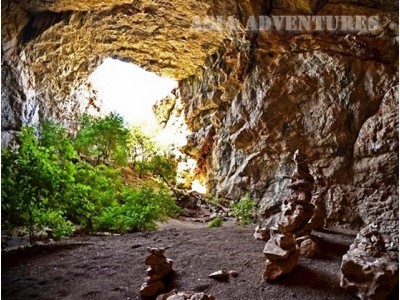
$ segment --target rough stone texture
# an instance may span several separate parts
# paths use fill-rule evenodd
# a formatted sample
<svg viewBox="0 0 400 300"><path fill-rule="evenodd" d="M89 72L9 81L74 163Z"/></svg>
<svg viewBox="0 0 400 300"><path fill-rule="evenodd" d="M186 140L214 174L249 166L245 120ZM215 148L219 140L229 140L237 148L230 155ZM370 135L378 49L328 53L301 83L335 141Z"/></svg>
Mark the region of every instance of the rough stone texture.
<svg viewBox="0 0 400 300"><path fill-rule="evenodd" d="M85 111L90 106L89 95L82 100L81 91L91 87L85 87L87 76L108 56L136 63L150 70L179 80L186 121L193 134L187 150L199 161L198 177L206 178L209 191L222 199L233 200L250 191L262 215L273 220L280 209L280 200L284 195L290 172L290 154L299 147L313 163L312 173L317 189L311 203L323 203L322 211L326 211L326 225L358 228L372 221L377 223L381 232L389 235L398 242L398 191L397 187L398 153L398 2L361 0L303 1L274 0L270 1L193 1L128 1L124 0L82 1L63 0L59 1L7 1L2 7L2 139L6 144L23 123L50 118L65 122L72 119L75 112ZM373 33L363 32L356 34L302 33L284 34L274 31L245 33L197 32L190 29L193 15L234 15L245 24L247 15L272 14L364 15L379 15L381 27Z"/></svg>
<svg viewBox="0 0 400 300"><path fill-rule="evenodd" d="M207 139L212 146L196 154L207 178L209 190L222 199L236 199L246 192L250 191L263 217L274 218L280 209L280 200L284 197L288 176L292 170L290 163L290 155L297 147L313 162L311 173L316 179L316 188L312 203L319 203L319 218L314 220L320 228L322 217L326 211L326 225L356 229L372 220L376 221L382 233L389 235L398 243L398 196L397 185L398 155L398 105L397 45L398 20L397 13L385 12L379 8L362 7L344 3L332 3L322 7L317 14L379 14L382 28L375 33L354 35L348 34L281 34L274 32L261 32L255 37L254 46L248 51L240 49L213 57L202 77L196 80L190 79L183 83L181 89L186 105L186 120L193 132L194 144ZM211 83L219 88L211 91L204 88ZM207 134L213 130L210 125L216 129L213 135ZM232 78L238 79L231 84ZM236 56L236 63L231 61Z"/></svg>
<svg viewBox="0 0 400 300"><path fill-rule="evenodd" d="M375 226L368 226L361 230L347 253L343 257L341 269L342 273L340 283L342 287L355 294L361 299L384 299L389 295L393 288L397 286L399 278L399 268L398 261L394 261L385 249L385 244L381 235Z"/></svg>
<svg viewBox="0 0 400 300"><path fill-rule="evenodd" d="M257 225L254 232L253 237L256 239L267 241L268 241L270 237L270 233L267 227L262 227L259 225Z"/></svg>
<svg viewBox="0 0 400 300"><path fill-rule="evenodd" d="M191 29L194 16L229 14L237 15L238 7L234 0L228 1L222 5L213 5L213 1L156 1L128 1L124 0L94 1L38 1L10 1L2 7L2 29L3 63L13 65L19 63L22 54L26 53L24 72L32 73L33 88L36 93L36 101L42 104L40 119L49 118L59 120L73 120L74 113L84 111L90 102L87 96L81 94L81 85L87 85L86 78L101 63L104 58L111 57L135 63L154 72L179 80L196 73L203 65L205 59L216 51L225 42L233 38L231 33L213 31L206 34ZM24 93L25 85L21 87L11 84L6 86L14 93Z"/></svg>
<svg viewBox="0 0 400 300"><path fill-rule="evenodd" d="M159 295L156 299L157 300L215 300L215 297L212 295L208 295L203 292L198 293L192 292L179 292L176 289L168 293Z"/></svg>
<svg viewBox="0 0 400 300"><path fill-rule="evenodd" d="M291 253L291 254L287 259L281 260L273 260L275 261L266 260L266 266L263 274L263 278L267 280L274 280L281 276L291 272L298 263L299 259L299 251L295 251Z"/></svg>
<svg viewBox="0 0 400 300"><path fill-rule="evenodd" d="M304 257L311 258L315 256L318 253L319 249L318 244L310 238L309 239L305 239L305 240L301 242L300 247L300 254Z"/></svg>

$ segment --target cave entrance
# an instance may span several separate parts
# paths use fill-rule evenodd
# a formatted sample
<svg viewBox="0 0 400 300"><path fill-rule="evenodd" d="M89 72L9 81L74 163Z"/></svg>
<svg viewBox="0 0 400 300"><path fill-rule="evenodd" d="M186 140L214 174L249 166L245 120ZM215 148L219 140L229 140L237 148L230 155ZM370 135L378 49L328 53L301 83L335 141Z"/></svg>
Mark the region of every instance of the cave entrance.
<svg viewBox="0 0 400 300"><path fill-rule="evenodd" d="M183 116L173 116L170 121L163 125L159 124L153 110L153 105L158 101L168 97L175 97L171 92L178 86L178 82L171 79L162 77L152 72L150 72L134 64L111 58L106 58L95 70L89 77L89 81L96 94L96 102L100 104L101 113L106 115L111 112L115 112L122 116L129 126L139 126L143 132L152 137L158 146L172 154L173 156L178 157L182 155L179 148L187 143L187 136L191 133L185 124ZM196 166L195 159L186 158L178 163L178 176L186 172L193 173ZM197 180L193 180L190 184L192 189L201 193L205 193L206 189L204 185ZM178 181L186 182L187 179L181 177Z"/></svg>
<svg viewBox="0 0 400 300"><path fill-rule="evenodd" d="M103 113L116 112L122 116L126 122L132 125L140 125L146 128L155 127L157 123L152 108L155 102L168 96L173 89L177 87L178 83L171 79L161 77L154 73L146 70L132 63L128 63L117 59L107 58L96 69L89 77L89 81L96 92L98 100L101 102L101 109Z"/></svg>

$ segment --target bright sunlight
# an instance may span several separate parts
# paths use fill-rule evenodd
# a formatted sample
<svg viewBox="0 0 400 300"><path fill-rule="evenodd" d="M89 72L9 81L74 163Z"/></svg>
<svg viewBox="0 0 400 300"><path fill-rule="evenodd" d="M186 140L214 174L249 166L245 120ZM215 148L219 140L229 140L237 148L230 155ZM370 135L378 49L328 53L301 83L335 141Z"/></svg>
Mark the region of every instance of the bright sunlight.
<svg viewBox="0 0 400 300"><path fill-rule="evenodd" d="M155 102L169 95L172 90L177 86L177 82L171 79L161 77L154 73L147 71L136 65L107 57L103 62L90 76L90 80L99 97L102 102L102 109L105 114L115 111L121 115L129 123L133 125L140 124L152 125L156 124L156 120L151 108Z"/></svg>
<svg viewBox="0 0 400 300"><path fill-rule="evenodd" d="M186 138L190 133L184 121L179 119L175 116L175 119L170 121L168 125L163 128L158 124L152 108L157 101L172 95L171 91L178 86L177 82L171 79L161 77L154 73L147 71L136 65L107 57L103 62L90 76L89 80L97 94L98 100L101 103L102 113L106 115L111 112L116 112L123 117L126 122L130 125L139 125L146 134L153 136L156 143L160 146L171 151L179 157L178 148L186 144ZM205 194L205 186L195 180L192 184L192 189ZM179 164L185 164L179 168L188 168L194 170L196 164L192 165L187 161Z"/></svg>

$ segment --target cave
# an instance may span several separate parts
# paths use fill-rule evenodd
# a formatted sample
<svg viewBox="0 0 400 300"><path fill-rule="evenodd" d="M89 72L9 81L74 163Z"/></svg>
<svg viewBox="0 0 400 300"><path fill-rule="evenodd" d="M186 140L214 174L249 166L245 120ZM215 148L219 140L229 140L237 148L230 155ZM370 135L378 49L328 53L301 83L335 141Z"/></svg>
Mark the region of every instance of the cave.
<svg viewBox="0 0 400 300"><path fill-rule="evenodd" d="M272 225L279 217L293 168L292 155L299 149L308 159L315 184L312 202L322 208L324 215L324 228L343 233L357 233L361 228L373 224L398 253L399 240L398 153L398 1L318 0L296 1L281 0L173 1L161 0L43 1L9 0L2 4L2 148L11 147L24 125L36 126L48 120L55 121L70 129L76 128L76 114L88 113L97 115L115 110L127 119L130 110L140 122L153 119L165 132L159 136L165 143L174 142L173 152L191 167L190 180L181 185L210 195L225 206L247 195L253 200L256 218ZM279 289L252 285L259 290L259 297L278 297ZM132 83L133 73L122 74L125 67L144 71L136 78L144 80L135 87ZM126 296L136 293L130 288L120 287L105 298ZM55 295L43 294L39 283L30 291L38 297L68 297L67 292ZM313 268L303 266L296 269L300 275L302 270L310 277L316 276ZM230 299L245 299L247 294L243 290ZM114 80L117 86L112 90L100 92ZM165 82L163 87L150 82L150 77ZM135 95L143 101L136 104L128 103ZM139 88L156 93L148 98ZM208 292L206 283L198 288L198 292ZM226 235L234 237L236 233L229 227ZM318 291L310 299L325 297ZM14 286L6 292L17 293L18 287ZM106 94L111 95L110 105L105 103ZM194 284L184 283L185 288L197 288ZM289 279L289 285L297 287L295 279ZM329 283L320 278L321 289ZM123 94L121 85L132 88ZM297 292L295 287L285 298ZM112 101L116 97L123 102ZM114 63L115 69L107 68Z"/></svg>

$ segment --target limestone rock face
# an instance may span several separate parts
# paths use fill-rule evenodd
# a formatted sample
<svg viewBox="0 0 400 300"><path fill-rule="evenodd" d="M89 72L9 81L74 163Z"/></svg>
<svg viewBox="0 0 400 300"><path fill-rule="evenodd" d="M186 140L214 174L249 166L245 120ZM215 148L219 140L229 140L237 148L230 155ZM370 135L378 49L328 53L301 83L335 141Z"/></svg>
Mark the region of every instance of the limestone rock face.
<svg viewBox="0 0 400 300"><path fill-rule="evenodd" d="M7 5L2 5L2 43L3 49L2 62L11 66L15 72L22 53L25 53L23 71L31 73L32 87L36 93L36 100L41 106L41 119L49 118L59 121L72 121L74 114L85 110L90 103L90 97L81 94L82 86L87 85L87 78L104 59L110 57L135 63L151 71L179 80L195 74L207 58L226 42L233 38L231 33L213 31L206 34L191 29L195 16L227 14L238 15L238 9L235 1L225 1L223 5L213 5L213 1L185 1L181 0L169 1L128 1L124 0L84 1L48 1L36 0L34 1L9 1ZM15 90L7 93L9 99L15 93L24 93L27 86L19 86L8 83L6 88Z"/></svg>
<svg viewBox="0 0 400 300"><path fill-rule="evenodd" d="M399 277L399 267L398 262L393 260L385 249L385 245L381 234L373 226L368 226L361 230L347 253L343 257L341 269L342 273L340 283L342 287L355 294L361 299L385 299L391 292L398 283Z"/></svg>
<svg viewBox="0 0 400 300"><path fill-rule="evenodd" d="M389 45L396 47L398 26L397 21L387 7L383 10L371 8L369 3L357 11L353 4L335 2L320 6L301 0L310 4L308 10L322 14L378 14L382 22L378 33L353 35L344 33L334 36L327 34L281 34L269 31L261 31L255 38L257 45L251 52L240 49L219 55L211 60L200 78L195 82L191 79L183 82L182 93L185 103L186 119L195 140L202 141L206 138L213 145L205 151L195 152L208 180L208 189L222 199L236 199L249 191L258 204L260 216L264 218L275 218L280 209L280 201L287 193L284 188L291 183L287 178L293 170L289 159L295 149L300 149L313 163L310 173L316 178L314 195L310 202L318 205L318 215L311 223L320 228L325 215L325 225L357 229L369 222L375 221L382 232L389 235L398 243L398 194L396 181L398 166L398 92L397 55ZM292 1L273 1L281 12L285 11L285 4ZM218 90L205 90L203 85L209 86L209 81L218 86ZM243 57L252 64L245 68L241 67ZM211 136L205 134L212 132L210 125L215 128L215 133ZM236 65L230 61L235 56ZM291 7L288 11L298 11Z"/></svg>

